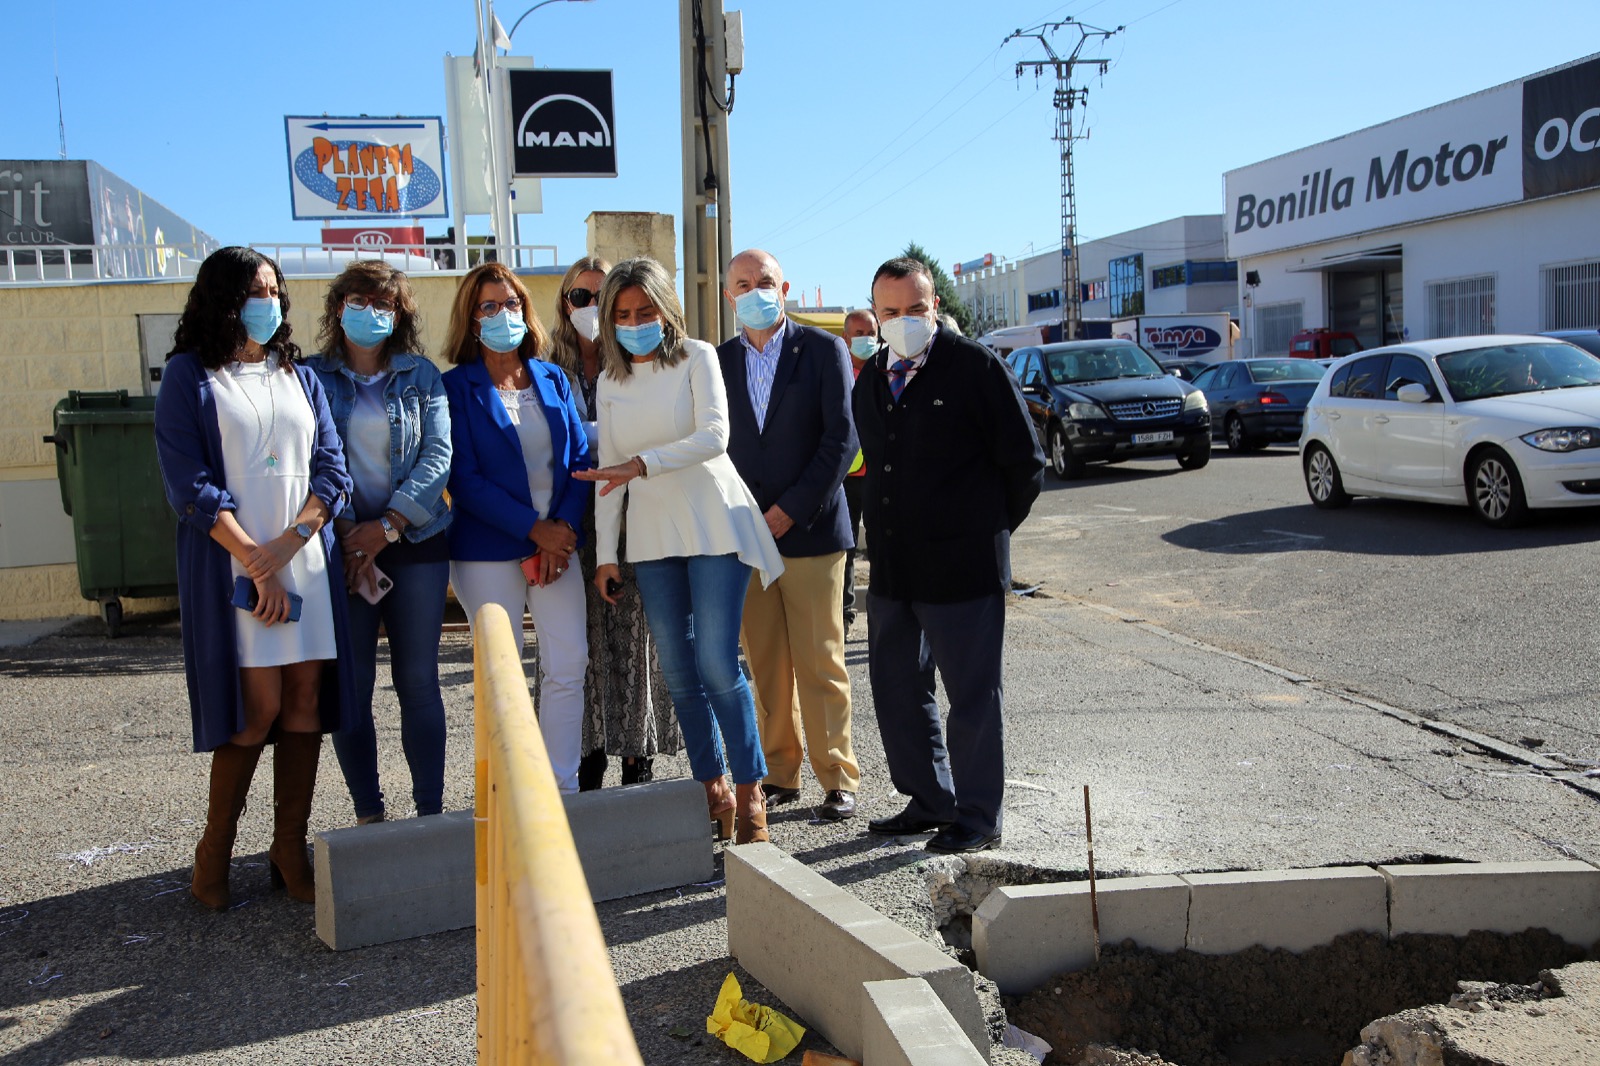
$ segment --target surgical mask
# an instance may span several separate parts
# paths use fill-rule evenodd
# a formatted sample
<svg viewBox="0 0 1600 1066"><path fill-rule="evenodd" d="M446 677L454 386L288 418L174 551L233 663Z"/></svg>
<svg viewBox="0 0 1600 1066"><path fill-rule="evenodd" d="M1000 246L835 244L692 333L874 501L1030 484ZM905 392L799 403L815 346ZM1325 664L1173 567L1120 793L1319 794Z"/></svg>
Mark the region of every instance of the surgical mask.
<svg viewBox="0 0 1600 1066"><path fill-rule="evenodd" d="M392 334L394 329L395 313L379 311L370 306L357 310L346 305L341 312L341 326L348 341L361 348L375 348Z"/></svg>
<svg viewBox="0 0 1600 1066"><path fill-rule="evenodd" d="M914 358L926 348L934 332L933 322L923 316L904 316L884 321L881 325L881 332L885 341L900 359Z"/></svg>
<svg viewBox="0 0 1600 1066"><path fill-rule="evenodd" d="M595 341L599 335L599 307L591 302L589 306L573 309L570 314L570 320L575 330L586 340Z"/></svg>
<svg viewBox="0 0 1600 1066"><path fill-rule="evenodd" d="M870 358L877 350L877 339L870 336L858 336L850 339L849 348L852 355L857 358L862 359Z"/></svg>
<svg viewBox="0 0 1600 1066"><path fill-rule="evenodd" d="M521 314L503 308L496 314L479 320L479 340L491 350L500 353L508 353L517 350L525 337L527 329Z"/></svg>
<svg viewBox="0 0 1600 1066"><path fill-rule="evenodd" d="M246 330L248 337L258 345L265 345L276 333L282 324L282 310L279 299L274 297L247 298L239 314L240 320Z"/></svg>
<svg viewBox="0 0 1600 1066"><path fill-rule="evenodd" d="M767 288L757 288L738 295L734 301L736 315L741 324L750 329L759 331L769 329L779 321L783 312L783 298L780 290Z"/></svg>
<svg viewBox="0 0 1600 1066"><path fill-rule="evenodd" d="M614 330L619 344L633 356L645 356L657 350L662 343L663 331L660 320L636 326L615 326Z"/></svg>

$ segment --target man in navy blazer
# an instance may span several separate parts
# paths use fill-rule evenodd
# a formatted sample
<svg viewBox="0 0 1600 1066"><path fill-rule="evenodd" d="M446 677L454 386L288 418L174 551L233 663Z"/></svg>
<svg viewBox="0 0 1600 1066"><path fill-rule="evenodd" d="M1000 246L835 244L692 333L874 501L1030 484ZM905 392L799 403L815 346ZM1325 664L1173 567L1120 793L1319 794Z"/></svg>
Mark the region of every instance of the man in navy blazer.
<svg viewBox="0 0 1600 1066"><path fill-rule="evenodd" d="M854 545L842 483L858 449L850 411L851 365L845 344L827 331L793 323L783 311L788 285L775 258L754 248L736 255L728 267L724 292L742 326L740 334L717 348L729 404L729 455L761 508L785 562L785 572L766 589L753 579L746 597L742 636L756 690L757 716L769 773L764 782L769 805L776 806L799 799L801 763L806 751L825 798L815 811L819 818L839 820L853 816L860 774L851 743L851 703L841 610L846 551Z"/></svg>

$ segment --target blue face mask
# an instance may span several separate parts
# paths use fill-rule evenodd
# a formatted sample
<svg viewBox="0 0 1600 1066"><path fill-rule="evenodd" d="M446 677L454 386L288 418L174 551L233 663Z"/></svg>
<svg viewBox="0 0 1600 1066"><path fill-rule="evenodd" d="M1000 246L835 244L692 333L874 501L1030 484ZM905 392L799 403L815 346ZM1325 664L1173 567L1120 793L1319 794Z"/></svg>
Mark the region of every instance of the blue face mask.
<svg viewBox="0 0 1600 1066"><path fill-rule="evenodd" d="M874 355L877 350L877 339L870 336L858 336L850 339L849 346L851 354L857 358L865 359Z"/></svg>
<svg viewBox="0 0 1600 1066"><path fill-rule="evenodd" d="M493 351L500 353L507 353L517 350L526 335L527 329L522 315L503 308L497 314L479 320L479 338L484 345Z"/></svg>
<svg viewBox="0 0 1600 1066"><path fill-rule="evenodd" d="M341 314L341 326L348 341L361 348L375 348L394 332L395 312L381 312L370 306L360 309L345 306Z"/></svg>
<svg viewBox="0 0 1600 1066"><path fill-rule="evenodd" d="M767 288L757 288L738 295L734 301L736 315L741 324L752 330L767 330L778 322L783 312L783 298L780 290Z"/></svg>
<svg viewBox="0 0 1600 1066"><path fill-rule="evenodd" d="M282 324L283 318L279 299L272 297L263 298L247 298L239 314L240 320L246 330L248 337L258 345L265 345L276 333Z"/></svg>
<svg viewBox="0 0 1600 1066"><path fill-rule="evenodd" d="M663 338L662 323L658 320L638 326L615 326L614 330L619 344L633 356L643 356L648 355L660 348Z"/></svg>

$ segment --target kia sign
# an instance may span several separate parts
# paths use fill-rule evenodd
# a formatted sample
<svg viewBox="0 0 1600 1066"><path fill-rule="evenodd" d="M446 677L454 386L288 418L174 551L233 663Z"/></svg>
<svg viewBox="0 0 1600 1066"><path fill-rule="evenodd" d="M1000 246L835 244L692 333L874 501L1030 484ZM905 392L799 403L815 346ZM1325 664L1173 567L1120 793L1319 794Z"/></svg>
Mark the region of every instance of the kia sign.
<svg viewBox="0 0 1600 1066"><path fill-rule="evenodd" d="M612 72L587 70L508 70L512 116L514 171L516 177L617 177L613 114Z"/></svg>
<svg viewBox="0 0 1600 1066"><path fill-rule="evenodd" d="M1600 186L1600 56L1492 89L1225 174L1227 252L1230 259L1263 254L1366 232Z"/></svg>
<svg viewBox="0 0 1600 1066"><path fill-rule="evenodd" d="M1559 194L1600 185L1600 57L1526 81L1523 88L1523 171L1524 193L1527 198Z"/></svg>
<svg viewBox="0 0 1600 1066"><path fill-rule="evenodd" d="M290 171L292 217L297 220L334 220L405 217L409 218L449 217L444 184L442 121L436 117L399 117L388 119L290 116L285 119Z"/></svg>
<svg viewBox="0 0 1600 1066"><path fill-rule="evenodd" d="M425 236L422 226L409 227L374 227L362 229L341 229L323 228L321 232L323 245L330 250L347 249L374 252L384 252L393 247L398 251L413 254L424 254Z"/></svg>

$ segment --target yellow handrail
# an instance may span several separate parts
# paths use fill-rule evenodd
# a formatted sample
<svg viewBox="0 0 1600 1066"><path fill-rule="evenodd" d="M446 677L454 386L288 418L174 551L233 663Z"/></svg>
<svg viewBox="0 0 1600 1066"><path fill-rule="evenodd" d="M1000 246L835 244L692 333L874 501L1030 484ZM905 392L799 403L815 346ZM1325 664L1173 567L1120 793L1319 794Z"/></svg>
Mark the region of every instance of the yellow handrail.
<svg viewBox="0 0 1600 1066"><path fill-rule="evenodd" d="M475 705L475 834L477 915L478 1061L490 1064L550 1063L554 1066L642 1065L533 710L511 622L503 608L490 603L479 610L474 623Z"/></svg>

